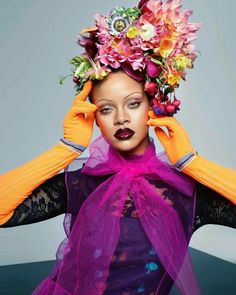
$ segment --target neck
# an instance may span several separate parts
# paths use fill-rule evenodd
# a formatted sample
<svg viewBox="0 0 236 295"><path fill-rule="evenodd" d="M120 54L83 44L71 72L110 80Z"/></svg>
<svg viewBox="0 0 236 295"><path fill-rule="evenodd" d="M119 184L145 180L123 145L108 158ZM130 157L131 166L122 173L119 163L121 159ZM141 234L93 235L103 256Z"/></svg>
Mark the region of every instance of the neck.
<svg viewBox="0 0 236 295"><path fill-rule="evenodd" d="M148 136L139 144L140 145L131 150L125 151L118 151L123 158L129 158L133 156L136 157L134 156L139 156L143 155L147 148L149 146L151 142L149 136Z"/></svg>

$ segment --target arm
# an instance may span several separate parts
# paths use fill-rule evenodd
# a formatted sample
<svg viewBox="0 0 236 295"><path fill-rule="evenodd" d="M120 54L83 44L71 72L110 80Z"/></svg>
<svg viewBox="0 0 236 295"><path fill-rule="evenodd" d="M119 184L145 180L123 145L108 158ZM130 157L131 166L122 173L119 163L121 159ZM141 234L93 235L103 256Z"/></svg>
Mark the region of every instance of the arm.
<svg viewBox="0 0 236 295"><path fill-rule="evenodd" d="M208 224L215 224L227 226L234 228L236 228L236 206L230 201L226 198L224 198L218 193L206 186L197 181L196 186L196 201L195 218L193 226L194 230L195 231L202 226Z"/></svg>
<svg viewBox="0 0 236 295"><path fill-rule="evenodd" d="M56 216L61 214L66 213L67 203L67 194L65 185L64 180L64 172L56 175L51 178L34 190L30 196L21 203L14 211L14 213L10 219L0 227L4 228L28 224L39 222Z"/></svg>
<svg viewBox="0 0 236 295"><path fill-rule="evenodd" d="M94 113L97 107L94 105L85 101L92 87L92 82L88 81L84 86L83 90L76 96L72 105L65 117L63 122L64 132L64 143L60 142L47 151L27 163L0 176L0 226L6 222L12 217L17 206L23 202L34 190L47 180L55 175L64 168L72 161L79 156L88 145L92 136L93 129ZM71 147L72 143L75 149Z"/></svg>
<svg viewBox="0 0 236 295"><path fill-rule="evenodd" d="M235 204L236 204L236 170L222 166L212 161L210 161L198 154L196 157L189 159L181 170L184 173L217 192ZM184 159L189 152L196 152L192 145L186 130L174 117L158 117L151 111L149 111L150 120L148 120L147 125L151 126L155 126L154 131L165 149L170 161L175 165ZM159 126L166 126L169 134L167 135L163 129Z"/></svg>
<svg viewBox="0 0 236 295"><path fill-rule="evenodd" d="M78 153L64 146L64 144L57 144L50 150L45 152L36 158L27 163L0 176L0 225L4 224L7 221L12 217L17 206L20 204L31 195L33 191L46 181L55 175L66 166L74 159L78 156Z"/></svg>
<svg viewBox="0 0 236 295"><path fill-rule="evenodd" d="M222 166L212 161L206 159L200 155L199 155L187 164L182 170L182 171L195 179L210 188L219 193L218 197L219 196L223 196L229 200L236 205L236 170Z"/></svg>

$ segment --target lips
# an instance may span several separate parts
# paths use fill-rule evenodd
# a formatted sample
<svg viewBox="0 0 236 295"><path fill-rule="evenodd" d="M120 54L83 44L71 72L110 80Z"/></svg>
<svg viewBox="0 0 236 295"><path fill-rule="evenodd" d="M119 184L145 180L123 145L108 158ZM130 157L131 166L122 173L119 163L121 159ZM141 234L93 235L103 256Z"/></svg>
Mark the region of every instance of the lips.
<svg viewBox="0 0 236 295"><path fill-rule="evenodd" d="M118 129L114 135L116 138L121 139L127 139L134 135L135 132L132 130L128 128L123 128L125 129Z"/></svg>

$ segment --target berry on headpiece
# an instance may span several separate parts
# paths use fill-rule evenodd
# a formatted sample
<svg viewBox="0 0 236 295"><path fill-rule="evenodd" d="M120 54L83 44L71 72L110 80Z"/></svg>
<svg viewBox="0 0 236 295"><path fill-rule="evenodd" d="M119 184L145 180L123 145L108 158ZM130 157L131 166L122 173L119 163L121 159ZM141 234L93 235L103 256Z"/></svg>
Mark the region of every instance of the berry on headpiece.
<svg viewBox="0 0 236 295"><path fill-rule="evenodd" d="M192 10L181 11L181 0L141 0L137 7L129 8L121 7L117 7L111 10L108 16L95 15L95 26L82 30L78 38L78 44L85 48L85 53L70 60L75 67L72 71L73 78L77 94L83 87L84 83L88 80L101 80L109 74L114 69L122 69L130 76L138 81L144 81L144 90L148 95L151 100L151 104L156 115L161 116L173 116L179 109L180 101L175 98L175 88L179 87L180 80L185 80L186 68L192 68L197 55L192 41L196 39L201 24L188 22L188 18L192 15ZM65 77L60 80L61 85Z"/></svg>

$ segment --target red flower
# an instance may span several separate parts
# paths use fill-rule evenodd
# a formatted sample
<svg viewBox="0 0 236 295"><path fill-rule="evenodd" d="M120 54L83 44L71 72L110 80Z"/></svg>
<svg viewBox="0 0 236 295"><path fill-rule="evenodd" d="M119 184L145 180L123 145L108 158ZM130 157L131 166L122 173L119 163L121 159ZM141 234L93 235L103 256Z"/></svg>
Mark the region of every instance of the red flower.
<svg viewBox="0 0 236 295"><path fill-rule="evenodd" d="M145 5L146 7L146 3L150 0L141 0L138 5L139 10L140 9L144 8Z"/></svg>

